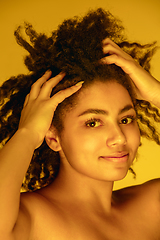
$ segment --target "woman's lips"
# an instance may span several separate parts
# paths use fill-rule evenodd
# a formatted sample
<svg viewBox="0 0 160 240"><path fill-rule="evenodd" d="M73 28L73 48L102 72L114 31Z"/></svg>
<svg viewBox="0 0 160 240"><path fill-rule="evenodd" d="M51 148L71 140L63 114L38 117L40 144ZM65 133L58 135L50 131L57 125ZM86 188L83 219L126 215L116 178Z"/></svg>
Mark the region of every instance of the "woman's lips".
<svg viewBox="0 0 160 240"><path fill-rule="evenodd" d="M107 161L119 163L122 162L126 162L128 159L129 154L128 153L126 154L119 154L111 156L101 156L101 158Z"/></svg>

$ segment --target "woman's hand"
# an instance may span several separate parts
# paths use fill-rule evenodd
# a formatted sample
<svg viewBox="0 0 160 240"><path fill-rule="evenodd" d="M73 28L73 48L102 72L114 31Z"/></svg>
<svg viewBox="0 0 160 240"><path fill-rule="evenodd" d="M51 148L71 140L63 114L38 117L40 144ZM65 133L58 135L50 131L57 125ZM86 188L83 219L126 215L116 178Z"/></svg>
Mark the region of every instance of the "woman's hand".
<svg viewBox="0 0 160 240"><path fill-rule="evenodd" d="M50 97L51 92L53 88L57 84L62 80L65 75L61 73L55 77L50 79L51 73L52 72L48 71L39 79L33 84L30 92L26 97L21 115L21 117L19 125L19 129L24 129L28 131L32 134L35 139L35 148L39 147L42 143L47 132L50 127L54 113L55 110L59 103L60 103L66 98L78 91L82 85L83 84L78 84L67 89L61 91L55 94L54 96Z"/></svg>
<svg viewBox="0 0 160 240"><path fill-rule="evenodd" d="M129 75L133 82L133 86L135 90L137 95L137 99L143 99L148 101L152 103L158 107L160 107L160 83L152 76L139 65L130 55L125 52L116 44L111 40L107 38L103 42L103 50L104 54L109 54L109 56L107 56L101 59L101 62L105 64L115 64L123 69L123 71Z"/></svg>

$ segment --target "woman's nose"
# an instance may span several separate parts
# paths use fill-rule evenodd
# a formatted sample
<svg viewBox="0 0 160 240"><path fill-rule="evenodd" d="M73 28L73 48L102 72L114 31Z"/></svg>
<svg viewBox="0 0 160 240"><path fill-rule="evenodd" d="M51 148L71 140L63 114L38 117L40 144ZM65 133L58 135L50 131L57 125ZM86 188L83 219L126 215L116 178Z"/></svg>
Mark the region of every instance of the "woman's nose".
<svg viewBox="0 0 160 240"><path fill-rule="evenodd" d="M108 147L112 147L120 145L126 145L127 139L126 141L126 136L124 134L122 130L118 124L114 125L113 124L110 128L110 130L107 135L107 138L106 143Z"/></svg>

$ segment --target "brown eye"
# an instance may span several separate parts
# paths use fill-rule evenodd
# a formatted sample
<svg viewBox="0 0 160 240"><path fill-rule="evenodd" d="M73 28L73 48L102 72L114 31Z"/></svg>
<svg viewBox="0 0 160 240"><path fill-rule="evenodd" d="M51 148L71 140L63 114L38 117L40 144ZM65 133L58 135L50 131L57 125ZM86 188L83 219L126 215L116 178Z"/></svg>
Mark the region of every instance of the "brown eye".
<svg viewBox="0 0 160 240"><path fill-rule="evenodd" d="M93 120L95 119L91 120L90 120L86 122L86 126L92 128L99 127L101 124L100 120L97 119Z"/></svg>
<svg viewBox="0 0 160 240"><path fill-rule="evenodd" d="M132 116L128 116L130 117L126 117L121 120L121 124L125 124L124 125L132 123L134 119Z"/></svg>

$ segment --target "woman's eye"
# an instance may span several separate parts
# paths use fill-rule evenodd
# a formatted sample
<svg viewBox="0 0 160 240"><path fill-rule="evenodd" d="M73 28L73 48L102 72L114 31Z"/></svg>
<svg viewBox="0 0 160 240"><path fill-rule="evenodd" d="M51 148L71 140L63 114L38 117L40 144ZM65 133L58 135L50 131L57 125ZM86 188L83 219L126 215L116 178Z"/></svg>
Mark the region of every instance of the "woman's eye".
<svg viewBox="0 0 160 240"><path fill-rule="evenodd" d="M130 117L126 117L121 120L121 124L130 124L131 123L136 119L132 116L128 116Z"/></svg>
<svg viewBox="0 0 160 240"><path fill-rule="evenodd" d="M93 128L98 127L101 125L101 121L97 119L96 121L96 119L94 120L95 119L91 120L93 119L89 120L85 123L87 127Z"/></svg>

